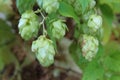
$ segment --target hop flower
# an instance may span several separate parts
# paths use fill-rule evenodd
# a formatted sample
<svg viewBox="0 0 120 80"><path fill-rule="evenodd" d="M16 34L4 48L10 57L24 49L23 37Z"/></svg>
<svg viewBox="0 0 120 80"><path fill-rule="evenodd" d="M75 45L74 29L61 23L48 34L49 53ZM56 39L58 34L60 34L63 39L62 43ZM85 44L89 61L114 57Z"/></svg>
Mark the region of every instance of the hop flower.
<svg viewBox="0 0 120 80"><path fill-rule="evenodd" d="M92 9L94 8L96 4L95 0L90 0L89 4L89 8Z"/></svg>
<svg viewBox="0 0 120 80"><path fill-rule="evenodd" d="M57 39L58 39L62 38L65 34L67 28L66 24L61 21L62 20L58 20L54 22L53 22L51 26L52 36Z"/></svg>
<svg viewBox="0 0 120 80"><path fill-rule="evenodd" d="M76 0L73 5L75 11L77 15L81 15L82 11L82 7L79 1L80 0Z"/></svg>
<svg viewBox="0 0 120 80"><path fill-rule="evenodd" d="M91 61L94 56L95 58L95 54L96 55L98 50L99 42L97 39L92 36L87 35L83 35L82 46L82 53L85 58L86 59L90 61Z"/></svg>
<svg viewBox="0 0 120 80"><path fill-rule="evenodd" d="M96 12L93 11L95 10L90 10L84 14L83 15L83 20L88 21L89 17Z"/></svg>
<svg viewBox="0 0 120 80"><path fill-rule="evenodd" d="M101 27L102 23L102 17L97 15L91 15L88 21L88 27L90 28L95 32Z"/></svg>
<svg viewBox="0 0 120 80"><path fill-rule="evenodd" d="M42 66L47 67L51 65L52 63L53 65L54 60L55 50L53 44L53 42L45 37L46 36L41 36L35 41L33 41L32 46L32 50L35 54L38 60Z"/></svg>
<svg viewBox="0 0 120 80"><path fill-rule="evenodd" d="M23 13L21 19L20 18L18 26L19 30L19 34L20 33L22 38L26 40L28 40L32 38L32 37L36 37L39 29L39 21L36 14L35 15L33 11L25 11L27 12Z"/></svg>
<svg viewBox="0 0 120 80"><path fill-rule="evenodd" d="M48 13L56 12L59 7L59 3L58 0L43 0L43 9Z"/></svg>

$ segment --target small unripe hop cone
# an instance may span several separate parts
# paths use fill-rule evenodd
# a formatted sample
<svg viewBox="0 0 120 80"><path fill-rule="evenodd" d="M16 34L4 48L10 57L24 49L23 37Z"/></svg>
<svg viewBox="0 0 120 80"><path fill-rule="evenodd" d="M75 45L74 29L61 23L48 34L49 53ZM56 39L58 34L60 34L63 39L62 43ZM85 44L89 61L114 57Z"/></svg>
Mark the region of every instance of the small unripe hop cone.
<svg viewBox="0 0 120 80"><path fill-rule="evenodd" d="M81 15L82 13L82 7L79 1L80 0L75 0L74 4L73 5L75 11L77 15Z"/></svg>
<svg viewBox="0 0 120 80"><path fill-rule="evenodd" d="M91 0L87 1L89 2L86 9L85 10L84 12L83 6L84 5L82 5L80 0L69 0L71 1L67 0L69 1L70 4L71 2L71 6L72 4L77 15L83 15L83 12L85 15L85 11L86 12L93 9L94 8L96 4L95 0Z"/></svg>
<svg viewBox="0 0 120 80"><path fill-rule="evenodd" d="M82 47L82 54L85 58L86 59L89 61L93 60L91 59L94 58L98 51L99 41L95 38L93 36L85 35L87 34L83 35L81 47Z"/></svg>
<svg viewBox="0 0 120 80"><path fill-rule="evenodd" d="M47 67L51 65L52 63L53 65L54 60L55 50L53 44L53 42L52 41L48 39L43 35L44 36L40 36L36 41L33 41L32 46L31 50L32 48L32 52L34 52L38 60L42 66Z"/></svg>
<svg viewBox="0 0 120 80"><path fill-rule="evenodd" d="M43 9L47 12L45 13L49 13L56 12L59 7L59 1L57 0L43 0L42 8L43 6Z"/></svg>
<svg viewBox="0 0 120 80"><path fill-rule="evenodd" d="M96 1L94 0L90 0L89 4L89 8L92 9L95 7L96 3Z"/></svg>
<svg viewBox="0 0 120 80"><path fill-rule="evenodd" d="M61 39L65 34L66 33L67 25L60 20L56 20L58 21L54 21L51 25L50 28L51 26L52 36L57 39Z"/></svg>

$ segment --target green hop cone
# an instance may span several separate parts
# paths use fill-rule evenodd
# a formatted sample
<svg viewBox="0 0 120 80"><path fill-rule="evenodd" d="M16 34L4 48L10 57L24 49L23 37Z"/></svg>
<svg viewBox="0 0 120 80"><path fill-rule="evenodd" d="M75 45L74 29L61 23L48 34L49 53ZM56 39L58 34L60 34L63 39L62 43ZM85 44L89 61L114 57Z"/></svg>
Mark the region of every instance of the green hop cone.
<svg viewBox="0 0 120 80"><path fill-rule="evenodd" d="M83 20L88 21L89 17L96 12L93 11L95 10L91 10L87 11L85 14L81 15L83 16Z"/></svg>
<svg viewBox="0 0 120 80"><path fill-rule="evenodd" d="M36 56L36 57L42 66L47 67L51 65L51 63L52 65L54 61L55 51L53 44L53 42L52 41L48 39L43 35L44 36L40 36L36 41L33 41L32 46L32 52L34 52Z"/></svg>
<svg viewBox="0 0 120 80"><path fill-rule="evenodd" d="M45 13L49 13L56 12L59 7L59 1L57 0L43 0L43 5L42 5L44 10L47 12Z"/></svg>
<svg viewBox="0 0 120 80"><path fill-rule="evenodd" d="M94 56L95 58L95 54L96 55L98 51L99 41L95 38L93 36L85 35L87 34L83 35L82 43L81 47L82 45L82 53L86 60L87 59L89 61L91 61Z"/></svg>
<svg viewBox="0 0 120 80"><path fill-rule="evenodd" d="M73 5L75 11L77 15L81 15L82 13L82 8L80 3L79 0L76 0Z"/></svg>
<svg viewBox="0 0 120 80"><path fill-rule="evenodd" d="M89 9L93 9L95 7L96 3L96 1L94 0L90 0L89 5Z"/></svg>
<svg viewBox="0 0 120 80"><path fill-rule="evenodd" d="M35 15L33 11L25 11L27 12L23 13L19 21L18 27L19 29L19 33L20 33L22 38L26 40L28 40L32 38L32 37L36 37L38 33L39 27L39 21L36 14Z"/></svg>
<svg viewBox="0 0 120 80"><path fill-rule="evenodd" d="M88 21L88 26L91 30L95 32L99 29L100 29L100 28L102 25L102 17L97 15L91 15Z"/></svg>
<svg viewBox="0 0 120 80"><path fill-rule="evenodd" d="M60 39L65 35L67 27L65 23L64 23L60 20L56 20L58 21L53 22L51 26L52 36L57 39Z"/></svg>

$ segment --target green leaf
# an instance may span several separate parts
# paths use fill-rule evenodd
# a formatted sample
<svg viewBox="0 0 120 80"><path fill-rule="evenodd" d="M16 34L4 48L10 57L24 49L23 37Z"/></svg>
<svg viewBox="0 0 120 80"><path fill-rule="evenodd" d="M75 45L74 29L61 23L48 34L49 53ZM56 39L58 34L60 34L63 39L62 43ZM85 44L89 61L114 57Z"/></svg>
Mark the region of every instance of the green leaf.
<svg viewBox="0 0 120 80"><path fill-rule="evenodd" d="M98 61L104 54L104 49L102 48L104 48L102 44L100 42L99 44L99 48L97 53L94 59L92 60L97 60Z"/></svg>
<svg viewBox="0 0 120 80"><path fill-rule="evenodd" d="M120 0L99 0L100 4L105 4L109 5L112 9L114 13L120 13L120 8L119 10L120 6L119 3L120 5Z"/></svg>
<svg viewBox="0 0 120 80"><path fill-rule="evenodd" d="M17 0L16 3L18 9L20 13L21 14L25 12L27 10L32 10L34 5L36 1L37 0Z"/></svg>
<svg viewBox="0 0 120 80"><path fill-rule="evenodd" d="M120 75L112 75L114 76L110 77L110 80L120 80Z"/></svg>
<svg viewBox="0 0 120 80"><path fill-rule="evenodd" d="M101 5L102 4L107 3L120 3L120 0L100 0Z"/></svg>
<svg viewBox="0 0 120 80"><path fill-rule="evenodd" d="M106 43L105 50L104 59L103 63L106 70L110 70L116 72L120 72L120 47L119 43L115 42L111 42L107 44Z"/></svg>
<svg viewBox="0 0 120 80"><path fill-rule="evenodd" d="M10 50L8 46L2 46L4 47L0 47L0 69L1 71L4 67L4 66L8 64L13 63L17 64L17 60L13 54Z"/></svg>
<svg viewBox="0 0 120 80"><path fill-rule="evenodd" d="M114 12L114 13L119 14L120 12L120 0L119 1L119 3L114 3L110 5Z"/></svg>
<svg viewBox="0 0 120 80"><path fill-rule="evenodd" d="M85 69L83 73L83 77L82 80L99 80L103 78L104 70L100 64L96 61L92 61L92 63L91 61Z"/></svg>
<svg viewBox="0 0 120 80"><path fill-rule="evenodd" d="M75 12L72 6L64 2L60 2L59 12L62 16L69 17L73 18L77 23L79 23L79 19L75 13Z"/></svg>
<svg viewBox="0 0 120 80"><path fill-rule="evenodd" d="M56 39L52 36L51 27L50 26L52 23L53 22L57 20L58 20L58 15L55 13L51 13L53 14L49 14L47 19L46 22L47 28L47 32L50 38L53 42L53 44L55 48L55 50L57 50Z"/></svg>
<svg viewBox="0 0 120 80"><path fill-rule="evenodd" d="M83 69L87 66L88 62L83 56L81 52L81 50L79 44L75 42L73 42L70 47L69 49L71 57L72 57L75 62L80 68L80 69L84 70Z"/></svg>
<svg viewBox="0 0 120 80"><path fill-rule="evenodd" d="M9 26L5 21L1 20L0 21L0 46L8 43L12 41L15 37L15 36L12 31L12 27Z"/></svg>
<svg viewBox="0 0 120 80"><path fill-rule="evenodd" d="M104 64L106 69L118 72L120 72L120 66L119 68L120 64L120 59L115 58L108 56L110 57L106 57L104 61ZM116 53L115 55L117 55ZM120 57L120 56L119 55L119 57ZM119 61L118 62L118 60L119 60Z"/></svg>
<svg viewBox="0 0 120 80"><path fill-rule="evenodd" d="M104 33L103 38L103 43L106 44L109 40L111 35L112 29L112 24L114 17L113 11L112 10L110 6L106 4L104 4L100 6L103 16L102 15L103 21L103 30L104 28L103 32L104 31L103 35Z"/></svg>
<svg viewBox="0 0 120 80"><path fill-rule="evenodd" d="M0 56L0 71L3 70L4 66L4 63L2 59L2 56Z"/></svg>

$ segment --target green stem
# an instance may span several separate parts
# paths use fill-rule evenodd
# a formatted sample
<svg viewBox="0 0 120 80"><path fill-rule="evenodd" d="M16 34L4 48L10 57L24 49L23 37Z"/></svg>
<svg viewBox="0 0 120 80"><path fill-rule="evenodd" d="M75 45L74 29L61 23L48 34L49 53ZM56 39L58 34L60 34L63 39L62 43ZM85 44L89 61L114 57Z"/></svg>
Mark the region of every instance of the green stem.
<svg viewBox="0 0 120 80"><path fill-rule="evenodd" d="M41 11L40 13L43 18L42 22L39 24L43 26L43 35L47 36L45 35L47 35L47 31L46 31L44 23L46 18L43 14Z"/></svg>
<svg viewBox="0 0 120 80"><path fill-rule="evenodd" d="M42 24L43 28L43 35L47 36L45 35L47 35L47 31L46 31L44 23L46 18L41 11L43 10L41 9L42 10L39 9L34 12L36 13L40 13L43 19L40 23L39 25L41 26Z"/></svg>
<svg viewBox="0 0 120 80"><path fill-rule="evenodd" d="M41 13L42 9L36 9L38 10L34 11L34 13Z"/></svg>

